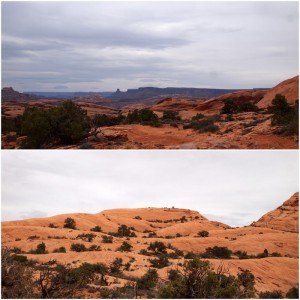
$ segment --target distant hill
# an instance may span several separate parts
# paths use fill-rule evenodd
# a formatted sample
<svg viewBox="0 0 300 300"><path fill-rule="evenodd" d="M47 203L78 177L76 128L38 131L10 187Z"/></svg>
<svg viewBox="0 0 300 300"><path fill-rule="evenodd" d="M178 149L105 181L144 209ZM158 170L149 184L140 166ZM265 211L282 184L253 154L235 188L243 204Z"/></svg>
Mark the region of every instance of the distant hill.
<svg viewBox="0 0 300 300"><path fill-rule="evenodd" d="M59 98L68 99L77 97L88 96L98 95L103 97L107 97L114 93L112 92L27 92L27 94L41 97L50 98Z"/></svg>
<svg viewBox="0 0 300 300"><path fill-rule="evenodd" d="M235 89L220 89L198 88L180 88L170 87L166 88L148 87L141 87L137 89L129 89L125 92L123 92L118 89L116 92L109 96L110 99L116 100L122 102L133 102L144 100L155 97L163 97L182 96L206 99L223 95L229 93L241 90Z"/></svg>

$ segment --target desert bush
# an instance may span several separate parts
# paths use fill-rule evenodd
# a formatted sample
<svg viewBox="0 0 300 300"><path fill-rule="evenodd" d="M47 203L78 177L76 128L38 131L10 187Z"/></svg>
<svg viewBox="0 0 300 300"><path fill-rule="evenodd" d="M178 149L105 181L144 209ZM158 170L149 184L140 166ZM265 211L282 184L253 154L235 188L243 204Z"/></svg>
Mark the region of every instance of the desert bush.
<svg viewBox="0 0 300 300"><path fill-rule="evenodd" d="M121 272L122 262L123 262L122 258L115 258L115 259L112 263L109 268L111 274L114 275L119 275L123 272Z"/></svg>
<svg viewBox="0 0 300 300"><path fill-rule="evenodd" d="M224 102L224 106L222 107L221 112L223 114L231 115L235 113L244 112L254 112L258 111L258 108L253 102L249 101L245 101L240 103L236 103L234 100L230 99Z"/></svg>
<svg viewBox="0 0 300 300"><path fill-rule="evenodd" d="M88 242L92 242L93 240L96 236L96 235L92 233L87 233L89 234L81 234L77 235L76 239L82 239L84 241Z"/></svg>
<svg viewBox="0 0 300 300"><path fill-rule="evenodd" d="M174 252L168 253L168 258L175 259L177 259L184 256L184 255L183 251L180 250L176 248L172 249L174 250Z"/></svg>
<svg viewBox="0 0 300 300"><path fill-rule="evenodd" d="M102 242L105 243L112 243L113 242L113 238L114 237L110 236L103 235L102 238Z"/></svg>
<svg viewBox="0 0 300 300"><path fill-rule="evenodd" d="M28 136L22 146L24 148L45 148L49 143L58 141L67 144L75 143L81 140L90 129L89 119L87 116L86 111L82 110L79 106L71 101L64 101L61 105L47 110L34 107L32 108L26 108L23 114L21 122L21 134Z"/></svg>
<svg viewBox="0 0 300 300"><path fill-rule="evenodd" d="M165 244L164 243L159 241L154 241L156 242L151 242L147 249L152 251L156 253L166 253L166 248L167 248Z"/></svg>
<svg viewBox="0 0 300 300"><path fill-rule="evenodd" d="M113 116L108 116L105 114L96 114L92 121L93 125L98 127L105 126L112 126L121 124L125 119L125 116L124 116L120 114L117 117Z"/></svg>
<svg viewBox="0 0 300 300"><path fill-rule="evenodd" d="M127 227L126 225L122 224L122 225L118 227L117 236L122 237L136 237L136 235L132 230L135 228L131 227Z"/></svg>
<svg viewBox="0 0 300 300"><path fill-rule="evenodd" d="M41 236L34 235L33 236L29 236L27 239L31 240L35 239L39 239L40 237Z"/></svg>
<svg viewBox="0 0 300 300"><path fill-rule="evenodd" d="M134 219L141 220L143 219L139 216L135 216Z"/></svg>
<svg viewBox="0 0 300 300"><path fill-rule="evenodd" d="M76 230L77 229L76 227L76 223L74 219L69 217L67 218L66 218L64 222L64 226L62 227Z"/></svg>
<svg viewBox="0 0 300 300"><path fill-rule="evenodd" d="M32 270L24 264L24 262L17 259L11 256L9 249L5 248L1 248L1 299L12 299L31 298L35 298L34 285Z"/></svg>
<svg viewBox="0 0 300 300"><path fill-rule="evenodd" d="M129 124L137 124L148 125L157 127L160 126L159 119L157 115L152 111L150 109L144 108L146 109L137 110L137 109L132 112L129 112L126 118L125 122Z"/></svg>
<svg viewBox="0 0 300 300"><path fill-rule="evenodd" d="M195 259L200 256L195 253L191 251L188 252L184 255L185 260L186 259Z"/></svg>
<svg viewBox="0 0 300 300"><path fill-rule="evenodd" d="M85 245L84 244L74 243L72 244L71 245L70 250L73 251L78 252L82 252L87 251L87 249Z"/></svg>
<svg viewBox="0 0 300 300"><path fill-rule="evenodd" d="M169 257L165 254L161 254L163 253L157 255L157 259L150 259L149 262L150 262L152 267L157 268L163 268L170 265L168 258Z"/></svg>
<svg viewBox="0 0 300 300"><path fill-rule="evenodd" d="M137 288L142 290L146 290L151 289L155 287L158 281L158 274L156 270L154 269L149 269L142 277L137 280Z"/></svg>
<svg viewBox="0 0 300 300"><path fill-rule="evenodd" d="M174 271L173 270L171 279L169 275L169 281L158 290L158 298L187 298L185 299L194 298L223 298L249 298L254 297L255 293L254 286L254 277L247 275L248 276L241 275L241 277L244 281L242 283L241 279L230 275L226 277L224 269L220 268L217 273L213 271L211 264L207 261L203 261L198 259L193 259L184 263L182 272Z"/></svg>
<svg viewBox="0 0 300 300"><path fill-rule="evenodd" d="M53 224L55 223L49 223L48 227L51 228L56 228L58 227Z"/></svg>
<svg viewBox="0 0 300 300"><path fill-rule="evenodd" d="M66 248L62 246L62 247L57 248L53 250L53 253L66 253Z"/></svg>
<svg viewBox="0 0 300 300"><path fill-rule="evenodd" d="M213 133L218 131L219 129L219 127L213 123L216 122L212 119L208 117L206 118L197 120L193 120L189 123L184 125L183 127L184 129L188 129L190 128L195 130L201 133L207 132L211 132Z"/></svg>
<svg viewBox="0 0 300 300"><path fill-rule="evenodd" d="M22 252L21 248L17 247L13 247L15 248L11 249L11 253L12 252L16 254L21 254Z"/></svg>
<svg viewBox="0 0 300 300"><path fill-rule="evenodd" d="M283 291L278 290L274 290L272 291L268 291L260 292L259 294L259 298L262 299L279 299L284 298L282 292Z"/></svg>
<svg viewBox="0 0 300 300"><path fill-rule="evenodd" d="M34 254L44 254L48 253L46 250L46 246L44 242L40 243L42 244L38 244L36 250L33 251Z"/></svg>
<svg viewBox="0 0 300 300"><path fill-rule="evenodd" d="M90 231L97 232L101 232L102 231L101 227L97 225L98 226L94 226L96 227L90 229Z"/></svg>
<svg viewBox="0 0 300 300"><path fill-rule="evenodd" d="M287 292L286 297L290 299L299 299L299 288L297 287L293 287Z"/></svg>
<svg viewBox="0 0 300 300"><path fill-rule="evenodd" d="M251 256L249 256L246 251L242 251L238 250L239 251L234 252L234 255L236 255L240 258L238 259L248 259L253 257Z"/></svg>
<svg viewBox="0 0 300 300"><path fill-rule="evenodd" d="M131 245L125 241L124 241L121 246L117 248L117 251L124 252L130 252L132 248L132 245Z"/></svg>
<svg viewBox="0 0 300 300"><path fill-rule="evenodd" d="M91 251L101 251L101 247L97 245L92 245L86 250Z"/></svg>
<svg viewBox="0 0 300 300"><path fill-rule="evenodd" d="M199 231L198 234L199 237L208 237L209 236L209 232L204 230L203 231Z"/></svg>
<svg viewBox="0 0 300 300"><path fill-rule="evenodd" d="M298 101L295 106L295 107L292 106L287 103L286 99L283 95L279 94L277 94L273 100L272 105L268 108L269 112L273 114L271 118L271 125L275 126L276 125L284 126L282 129L278 131L279 134L288 135L294 134L298 134L299 132L299 118Z"/></svg>
<svg viewBox="0 0 300 300"><path fill-rule="evenodd" d="M207 250L205 252L201 254L201 257L206 258L213 258L230 259L231 257L232 251L225 247L214 246L213 248L209 247L205 249Z"/></svg>
<svg viewBox="0 0 300 300"><path fill-rule="evenodd" d="M201 114L202 113L197 113L196 115L192 117L192 120L195 121L205 118L205 115Z"/></svg>
<svg viewBox="0 0 300 300"><path fill-rule="evenodd" d="M176 121L180 121L181 119L180 115L179 115L178 111L173 111L169 110L167 111L163 111L163 113L162 120L166 122Z"/></svg>
<svg viewBox="0 0 300 300"><path fill-rule="evenodd" d="M11 259L14 261L21 262L19 263L24 263L28 261L27 256L21 255L17 255L15 254L11 256Z"/></svg>
<svg viewBox="0 0 300 300"><path fill-rule="evenodd" d="M263 250L265 251L257 255L257 258L264 258L269 256L268 250L266 249Z"/></svg>

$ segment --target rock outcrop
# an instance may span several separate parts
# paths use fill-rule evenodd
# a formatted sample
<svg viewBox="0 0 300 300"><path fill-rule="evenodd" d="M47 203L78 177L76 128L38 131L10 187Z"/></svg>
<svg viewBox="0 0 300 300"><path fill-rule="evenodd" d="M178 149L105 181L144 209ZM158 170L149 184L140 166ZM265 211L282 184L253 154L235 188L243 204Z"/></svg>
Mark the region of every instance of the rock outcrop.
<svg viewBox="0 0 300 300"><path fill-rule="evenodd" d="M279 94L284 95L288 103L293 104L299 99L299 75L292 78L286 80L280 83L267 92L261 100L257 104L259 108L266 108L271 105L272 101L276 95L277 94Z"/></svg>
<svg viewBox="0 0 300 300"><path fill-rule="evenodd" d="M264 227L283 231L294 232L299 232L299 194L297 191L291 198L286 201L280 206L274 210L269 212L261 217L258 221L253 223L252 226L259 227Z"/></svg>

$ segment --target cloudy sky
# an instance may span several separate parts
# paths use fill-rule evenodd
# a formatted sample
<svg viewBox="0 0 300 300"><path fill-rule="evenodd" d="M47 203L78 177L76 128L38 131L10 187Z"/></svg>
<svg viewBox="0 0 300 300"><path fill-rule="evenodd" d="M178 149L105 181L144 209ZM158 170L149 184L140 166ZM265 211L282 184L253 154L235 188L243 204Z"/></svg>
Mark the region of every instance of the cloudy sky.
<svg viewBox="0 0 300 300"><path fill-rule="evenodd" d="M129 2L106 2L2 2L2 86L11 86L20 91L115 91L118 87L122 90L144 86L173 87L249 88L258 87L271 87L286 79L298 75L298 1L266 2L217 2L211 1L147 2L143 1Z"/></svg>
<svg viewBox="0 0 300 300"><path fill-rule="evenodd" d="M248 225L259 218L265 213L279 206L298 190L298 151L158 151L88 151L25 151L2 151L2 220L8 220L37 217L44 217L58 214L79 212L96 213L105 209L147 207L174 207L196 210L210 219L224 222L232 226Z"/></svg>

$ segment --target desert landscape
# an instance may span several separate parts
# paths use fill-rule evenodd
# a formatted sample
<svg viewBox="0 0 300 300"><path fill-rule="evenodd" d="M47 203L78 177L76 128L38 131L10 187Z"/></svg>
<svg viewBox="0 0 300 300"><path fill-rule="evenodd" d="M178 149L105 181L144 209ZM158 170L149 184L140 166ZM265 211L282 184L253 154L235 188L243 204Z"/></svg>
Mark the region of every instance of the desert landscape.
<svg viewBox="0 0 300 300"><path fill-rule="evenodd" d="M197 89L165 88L167 89L142 88L125 92L117 91L109 95L94 94L77 96L68 100L64 98L49 98L50 93L45 93L44 98L38 95L18 93L11 88L2 88L2 149L32 148L55 149L298 149L298 121L299 75L282 82L270 89L237 90Z"/></svg>
<svg viewBox="0 0 300 300"><path fill-rule="evenodd" d="M295 193L280 206L262 216L259 220L245 226L234 228L222 223L208 219L196 211L178 208L162 208L112 209L93 214L82 213L66 214L51 217L2 222L2 298L63 298L68 297L83 298L283 298L298 298L299 270L299 194ZM191 278L196 278L194 283Z"/></svg>

